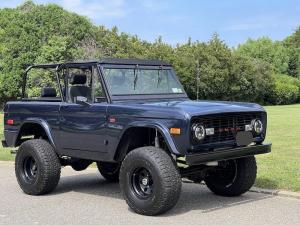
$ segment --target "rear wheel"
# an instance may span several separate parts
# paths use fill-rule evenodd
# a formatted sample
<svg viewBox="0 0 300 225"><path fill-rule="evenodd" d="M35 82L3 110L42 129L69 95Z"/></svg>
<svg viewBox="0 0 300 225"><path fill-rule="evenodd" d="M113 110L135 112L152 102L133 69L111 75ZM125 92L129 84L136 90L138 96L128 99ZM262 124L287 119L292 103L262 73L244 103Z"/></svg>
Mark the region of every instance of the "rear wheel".
<svg viewBox="0 0 300 225"><path fill-rule="evenodd" d="M125 158L122 164L120 172L120 186L124 197L129 207L137 213L145 215L157 215L165 212L172 208L177 202L179 198L181 189L181 178L173 160L164 150L153 147L141 147L130 152Z"/></svg>
<svg viewBox="0 0 300 225"><path fill-rule="evenodd" d="M101 162L97 162L97 166L99 171L103 177L107 180L111 182L118 182L119 180L119 178L120 164L116 163Z"/></svg>
<svg viewBox="0 0 300 225"><path fill-rule="evenodd" d="M257 170L255 156L250 156L252 157L241 158L227 161L223 163L217 167L213 170L209 171L205 179L205 182L208 188L213 192L218 195L225 196L237 196L242 194L248 191L253 185L255 181L256 177Z"/></svg>
<svg viewBox="0 0 300 225"><path fill-rule="evenodd" d="M18 182L22 190L26 193L30 195L40 195L48 193L55 189L58 183L60 178L61 166L58 158L53 148L47 141L40 139L34 139L25 142L21 145L17 153L15 161L15 171Z"/></svg>

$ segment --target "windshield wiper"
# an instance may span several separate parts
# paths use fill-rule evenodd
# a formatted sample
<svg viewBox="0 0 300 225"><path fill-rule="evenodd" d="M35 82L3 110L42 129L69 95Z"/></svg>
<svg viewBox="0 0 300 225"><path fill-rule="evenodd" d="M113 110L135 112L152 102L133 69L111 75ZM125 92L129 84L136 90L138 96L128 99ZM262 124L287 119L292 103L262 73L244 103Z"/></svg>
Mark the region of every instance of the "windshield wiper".
<svg viewBox="0 0 300 225"><path fill-rule="evenodd" d="M134 91L136 89L136 85L138 78L138 65L136 65L134 71Z"/></svg>
<svg viewBox="0 0 300 225"><path fill-rule="evenodd" d="M158 73L157 87L158 87L162 79L161 74L163 71L163 66L160 66L160 70L159 68Z"/></svg>

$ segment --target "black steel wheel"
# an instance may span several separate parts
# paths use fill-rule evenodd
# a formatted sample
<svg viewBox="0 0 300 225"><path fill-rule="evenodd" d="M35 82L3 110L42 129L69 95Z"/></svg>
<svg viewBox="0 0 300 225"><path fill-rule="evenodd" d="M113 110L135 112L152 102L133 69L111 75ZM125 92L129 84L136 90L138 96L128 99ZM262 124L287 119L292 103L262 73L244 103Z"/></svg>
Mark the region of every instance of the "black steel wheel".
<svg viewBox="0 0 300 225"><path fill-rule="evenodd" d="M23 162L23 168L22 173L24 180L28 183L33 183L36 179L38 175L38 166L36 161L32 156L28 156L27 158L26 156Z"/></svg>
<svg viewBox="0 0 300 225"><path fill-rule="evenodd" d="M128 153L122 164L120 172L120 187L124 197L129 207L137 213L145 215L156 215L164 213L176 205L180 195L181 189L181 177L171 156L167 154L164 150L150 146L135 149Z"/></svg>
<svg viewBox="0 0 300 225"><path fill-rule="evenodd" d="M133 172L131 176L133 188L135 192L135 194L142 198L150 198L153 193L154 185L152 177L150 172L146 169L142 167L141 167L139 168L138 168Z"/></svg>

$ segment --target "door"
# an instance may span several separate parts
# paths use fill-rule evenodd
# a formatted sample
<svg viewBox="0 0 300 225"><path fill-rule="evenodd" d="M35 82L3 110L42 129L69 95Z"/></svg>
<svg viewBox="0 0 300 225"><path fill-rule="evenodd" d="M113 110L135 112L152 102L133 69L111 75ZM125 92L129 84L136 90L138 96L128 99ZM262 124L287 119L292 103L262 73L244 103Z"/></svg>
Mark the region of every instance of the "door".
<svg viewBox="0 0 300 225"><path fill-rule="evenodd" d="M83 69L82 64L80 68L68 68L65 81L65 87L66 101L61 105L60 112L60 147L62 152L66 152L69 157L73 155L84 158L90 158L89 155L96 155L107 152L105 143L106 123L107 119L106 115L107 107L107 100L104 93L103 87L101 83L99 74L96 66L84 68ZM88 104L77 104L76 99L83 99Z"/></svg>

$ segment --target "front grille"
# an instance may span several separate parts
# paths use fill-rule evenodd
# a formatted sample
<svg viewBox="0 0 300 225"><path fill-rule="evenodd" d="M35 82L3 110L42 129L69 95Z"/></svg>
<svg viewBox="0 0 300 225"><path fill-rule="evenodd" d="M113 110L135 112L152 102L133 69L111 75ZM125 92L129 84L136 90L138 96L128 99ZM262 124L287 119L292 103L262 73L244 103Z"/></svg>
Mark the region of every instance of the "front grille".
<svg viewBox="0 0 300 225"><path fill-rule="evenodd" d="M207 128L214 128L214 134L212 135L206 136L204 140L200 143L197 142L197 140L193 140L193 144L207 144L223 142L235 142L236 133L240 131L245 131L245 125L250 124L253 119L259 119L263 120L263 113L230 113L226 114L222 114L212 115L206 116L196 117L192 119L192 124L197 123L201 123Z"/></svg>

